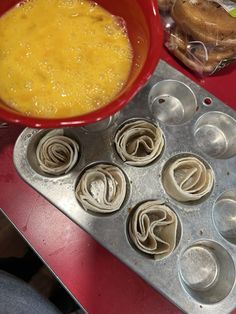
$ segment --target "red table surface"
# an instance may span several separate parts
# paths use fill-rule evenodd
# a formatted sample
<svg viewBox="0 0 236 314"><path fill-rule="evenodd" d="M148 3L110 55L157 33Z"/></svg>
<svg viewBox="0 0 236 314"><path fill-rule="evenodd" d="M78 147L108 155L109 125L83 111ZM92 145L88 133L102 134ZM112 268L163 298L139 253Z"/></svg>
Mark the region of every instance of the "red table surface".
<svg viewBox="0 0 236 314"><path fill-rule="evenodd" d="M0 206L6 215L17 228L29 243L47 264L55 274L73 295L84 307L89 313L104 314L155 314L160 313L165 314L169 313L173 314L182 313L178 309L135 274L95 241L85 232L71 221L19 178L13 165L12 158L14 142L23 128L11 125L8 129L0 129ZM178 64L167 52L163 51L162 58L197 82L227 104L236 109L236 102L234 98L236 74L234 66L216 76L200 80L195 78Z"/></svg>

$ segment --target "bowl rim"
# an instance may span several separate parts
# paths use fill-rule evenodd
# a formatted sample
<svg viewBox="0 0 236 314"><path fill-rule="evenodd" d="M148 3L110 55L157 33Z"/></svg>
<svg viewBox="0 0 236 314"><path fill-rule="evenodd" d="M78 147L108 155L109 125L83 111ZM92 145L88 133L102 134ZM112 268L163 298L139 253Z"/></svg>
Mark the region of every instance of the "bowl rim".
<svg viewBox="0 0 236 314"><path fill-rule="evenodd" d="M81 126L97 122L111 116L122 109L138 92L149 79L154 71L159 61L161 53L163 40L163 31L158 10L157 0L149 0L152 7L153 15L151 15L149 23L152 27L150 28L150 43L148 53L143 67L139 74L129 89L120 95L120 96L103 107L83 115L66 118L60 118L52 119L32 117L23 115L23 114L14 112L10 110L6 110L2 107L0 107L0 118L8 122L19 124L35 128L55 128L66 127ZM4 101L0 99L0 103L4 105Z"/></svg>

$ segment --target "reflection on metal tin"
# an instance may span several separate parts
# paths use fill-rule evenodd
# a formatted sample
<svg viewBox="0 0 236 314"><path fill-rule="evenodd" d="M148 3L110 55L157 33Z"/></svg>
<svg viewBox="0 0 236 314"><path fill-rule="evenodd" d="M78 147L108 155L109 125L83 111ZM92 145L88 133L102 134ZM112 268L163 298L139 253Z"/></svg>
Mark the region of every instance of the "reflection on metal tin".
<svg viewBox="0 0 236 314"><path fill-rule="evenodd" d="M209 289L213 285L216 280L218 276L219 267L216 258L212 252L207 247L201 246L195 246L187 249L184 253L181 259L181 274L184 281L189 287L195 290L200 290L200 291Z"/></svg>

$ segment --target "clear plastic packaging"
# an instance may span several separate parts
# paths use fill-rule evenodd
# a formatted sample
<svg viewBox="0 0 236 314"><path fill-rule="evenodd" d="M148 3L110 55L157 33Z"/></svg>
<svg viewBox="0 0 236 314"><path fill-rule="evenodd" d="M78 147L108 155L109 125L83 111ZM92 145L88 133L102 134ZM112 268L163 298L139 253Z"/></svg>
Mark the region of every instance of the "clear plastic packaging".
<svg viewBox="0 0 236 314"><path fill-rule="evenodd" d="M236 2L225 0L158 0L159 8L165 31L165 45L172 54L190 69L201 76L207 76L212 75L236 60L236 17L234 17L236 6Z"/></svg>

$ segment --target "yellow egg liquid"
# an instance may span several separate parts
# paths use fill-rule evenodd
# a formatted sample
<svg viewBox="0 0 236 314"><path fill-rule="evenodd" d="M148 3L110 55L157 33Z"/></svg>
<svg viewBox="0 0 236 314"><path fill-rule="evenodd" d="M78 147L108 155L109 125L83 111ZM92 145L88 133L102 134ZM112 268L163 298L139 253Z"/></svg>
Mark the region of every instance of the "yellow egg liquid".
<svg viewBox="0 0 236 314"><path fill-rule="evenodd" d="M94 2L83 0L31 0L14 7L0 18L0 98L16 110L29 116L49 118L57 118L77 116L93 111L105 105L115 98L122 89L128 78L132 63L132 48L125 28L119 20Z"/></svg>

